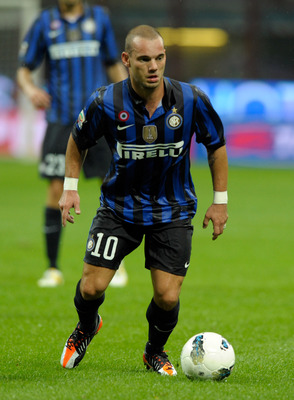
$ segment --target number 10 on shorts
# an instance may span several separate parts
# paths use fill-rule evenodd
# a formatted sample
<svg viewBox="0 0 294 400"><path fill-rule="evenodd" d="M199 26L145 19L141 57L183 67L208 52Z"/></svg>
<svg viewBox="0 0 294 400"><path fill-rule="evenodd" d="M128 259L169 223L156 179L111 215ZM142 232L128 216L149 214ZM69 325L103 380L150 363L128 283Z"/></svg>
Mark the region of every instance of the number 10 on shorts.
<svg viewBox="0 0 294 400"><path fill-rule="evenodd" d="M101 246L103 241L104 233L101 232L97 234L97 242L95 247L91 254L93 256L100 258L101 256L102 250L103 252L103 258L107 260L113 260L114 257L116 252L118 242L118 238L115 236L108 236L106 240L105 246L103 251L103 246Z"/></svg>

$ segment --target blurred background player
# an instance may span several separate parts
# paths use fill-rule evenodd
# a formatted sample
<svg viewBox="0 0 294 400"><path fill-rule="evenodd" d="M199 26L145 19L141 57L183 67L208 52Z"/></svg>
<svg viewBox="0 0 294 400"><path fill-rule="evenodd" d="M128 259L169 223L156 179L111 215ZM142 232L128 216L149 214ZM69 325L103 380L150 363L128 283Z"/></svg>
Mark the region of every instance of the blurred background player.
<svg viewBox="0 0 294 400"><path fill-rule="evenodd" d="M49 183L46 201L45 212L44 230L48 268L37 284L42 287L54 287L63 283L63 275L57 263L61 233L61 216L58 204L63 189L65 154L68 139L72 126L89 95L97 88L108 83L121 81L127 77L127 73L119 58L113 30L107 11L103 7L86 5L82 0L58 0L55 7L42 11L28 31L21 45L19 56L20 66L17 72L17 83L36 109L46 109L46 117L48 124L43 144L39 170L41 177L48 179ZM84 173L87 178L97 177L103 179L109 167L111 154L105 140L99 140L98 144L89 151L84 164ZM47 86L46 90L37 86L34 82L32 72L41 65L44 58L46 63ZM112 286L124 286L127 282L127 274L122 264L112 282Z"/></svg>

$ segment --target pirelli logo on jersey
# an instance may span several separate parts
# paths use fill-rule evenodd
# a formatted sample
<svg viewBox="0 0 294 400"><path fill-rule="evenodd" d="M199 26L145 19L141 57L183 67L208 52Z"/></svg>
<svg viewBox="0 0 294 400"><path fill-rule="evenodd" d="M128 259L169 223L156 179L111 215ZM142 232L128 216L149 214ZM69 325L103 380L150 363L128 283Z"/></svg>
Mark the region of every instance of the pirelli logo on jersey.
<svg viewBox="0 0 294 400"><path fill-rule="evenodd" d="M173 157L177 157L183 152L184 140L176 143L156 144L143 145L127 144L117 143L117 151L120 157L124 159L136 160L152 158Z"/></svg>
<svg viewBox="0 0 294 400"><path fill-rule="evenodd" d="M71 58L78 57L96 57L99 53L100 46L100 42L95 40L90 40L86 41L78 41L63 43L52 44L49 48L50 57L55 60Z"/></svg>

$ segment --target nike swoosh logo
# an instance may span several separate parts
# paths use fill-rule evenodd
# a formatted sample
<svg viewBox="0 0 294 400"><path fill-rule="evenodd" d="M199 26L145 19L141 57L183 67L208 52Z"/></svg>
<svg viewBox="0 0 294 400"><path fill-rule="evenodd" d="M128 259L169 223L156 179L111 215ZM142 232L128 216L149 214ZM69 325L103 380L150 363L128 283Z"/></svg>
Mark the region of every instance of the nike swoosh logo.
<svg viewBox="0 0 294 400"><path fill-rule="evenodd" d="M186 262L184 266L186 269L189 267L190 263Z"/></svg>
<svg viewBox="0 0 294 400"><path fill-rule="evenodd" d="M136 124L132 124L130 125L122 126L118 125L117 128L117 130L122 130L126 129L135 125Z"/></svg>

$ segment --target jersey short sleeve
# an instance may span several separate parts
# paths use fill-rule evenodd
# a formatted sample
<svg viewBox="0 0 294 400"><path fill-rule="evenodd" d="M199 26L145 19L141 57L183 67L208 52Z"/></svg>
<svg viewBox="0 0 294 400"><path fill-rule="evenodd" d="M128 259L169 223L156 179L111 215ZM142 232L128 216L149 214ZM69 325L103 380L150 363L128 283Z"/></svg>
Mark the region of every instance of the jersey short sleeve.
<svg viewBox="0 0 294 400"><path fill-rule="evenodd" d="M41 63L45 55L46 49L43 30L43 25L44 11L35 21L30 28L24 38L21 44L19 54L19 65L26 67L32 70L36 69Z"/></svg>
<svg viewBox="0 0 294 400"><path fill-rule="evenodd" d="M225 141L223 125L221 120L219 116L213 107L209 99L205 93L198 88L196 86L195 89L198 95L196 105L196 141L203 144L207 148L216 149L224 145L225 145Z"/></svg>
<svg viewBox="0 0 294 400"><path fill-rule="evenodd" d="M79 115L77 120L74 125L72 135L79 149L82 150L88 149L96 144L99 138L103 136L103 124L104 120L103 115L103 109L102 100L105 88L103 87L94 91L88 100L85 106Z"/></svg>

